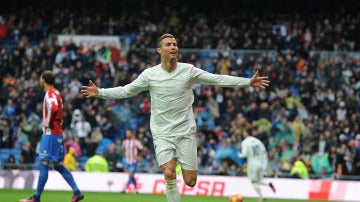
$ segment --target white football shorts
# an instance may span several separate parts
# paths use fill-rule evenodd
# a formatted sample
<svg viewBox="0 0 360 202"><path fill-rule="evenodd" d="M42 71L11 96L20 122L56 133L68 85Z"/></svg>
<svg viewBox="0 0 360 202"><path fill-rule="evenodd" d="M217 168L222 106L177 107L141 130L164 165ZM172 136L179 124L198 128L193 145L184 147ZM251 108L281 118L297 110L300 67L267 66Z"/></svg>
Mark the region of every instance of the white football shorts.
<svg viewBox="0 0 360 202"><path fill-rule="evenodd" d="M160 166L168 162L174 158L177 158L178 162L184 170L198 170L197 157L197 149L196 142L194 133L188 135L168 137L158 137L154 138L154 143L156 158L159 166Z"/></svg>
<svg viewBox="0 0 360 202"><path fill-rule="evenodd" d="M252 182L262 182L264 177L264 171L262 166L260 165L249 165L247 169L247 175Z"/></svg>

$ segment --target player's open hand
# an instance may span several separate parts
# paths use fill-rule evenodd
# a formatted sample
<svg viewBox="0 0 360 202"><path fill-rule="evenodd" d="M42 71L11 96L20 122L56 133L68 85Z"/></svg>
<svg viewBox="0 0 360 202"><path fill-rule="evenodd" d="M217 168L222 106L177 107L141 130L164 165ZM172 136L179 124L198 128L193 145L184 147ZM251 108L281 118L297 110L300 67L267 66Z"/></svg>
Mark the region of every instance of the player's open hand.
<svg viewBox="0 0 360 202"><path fill-rule="evenodd" d="M259 73L257 70L254 75L251 77L250 81L250 85L256 87L264 88L268 86L269 86L270 81L269 81L267 76L265 77L261 77L260 78Z"/></svg>
<svg viewBox="0 0 360 202"><path fill-rule="evenodd" d="M90 80L89 82L89 86L82 86L81 89L81 93L87 98L94 97L98 95L99 91L95 84Z"/></svg>

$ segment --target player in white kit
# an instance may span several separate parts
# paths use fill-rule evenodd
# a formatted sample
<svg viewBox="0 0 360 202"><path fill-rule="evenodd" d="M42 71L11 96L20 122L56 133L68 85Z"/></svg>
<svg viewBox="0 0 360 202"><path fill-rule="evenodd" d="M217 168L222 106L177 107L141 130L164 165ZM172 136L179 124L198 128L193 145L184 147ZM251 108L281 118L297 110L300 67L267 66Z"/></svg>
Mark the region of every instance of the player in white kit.
<svg viewBox="0 0 360 202"><path fill-rule="evenodd" d="M267 165L268 161L268 155L266 149L264 145L258 138L251 136L251 130L244 130L242 136L243 134L244 139L241 144L241 152L237 154L241 158L247 158L247 175L251 181L252 184L259 197L258 201L260 202L264 201L262 192L259 185L264 185L269 186L274 193L276 192L275 188L271 182L269 183L264 181L264 171Z"/></svg>
<svg viewBox="0 0 360 202"><path fill-rule="evenodd" d="M176 166L178 162L181 166L183 179L185 184L191 187L195 186L197 179L197 150L195 138L196 126L193 110L194 95L192 89L193 84L200 84L215 85L225 87L246 87L251 86L263 88L267 87L269 84L267 77L260 77L258 71L250 78L245 78L226 75L222 75L212 74L201 69L195 67L191 64L178 62L178 48L176 38L171 34L164 34L157 40L157 51L161 57L161 64L146 69L132 82L124 86L104 89L102 88L98 89L91 80L89 86L82 86L81 93L87 98L94 97L106 99L110 98L117 99L130 97L138 94L143 91L149 91L151 98L151 110L150 127L154 143L156 158L164 174L166 190L166 194L168 202L180 202L180 194L177 186L176 177Z"/></svg>

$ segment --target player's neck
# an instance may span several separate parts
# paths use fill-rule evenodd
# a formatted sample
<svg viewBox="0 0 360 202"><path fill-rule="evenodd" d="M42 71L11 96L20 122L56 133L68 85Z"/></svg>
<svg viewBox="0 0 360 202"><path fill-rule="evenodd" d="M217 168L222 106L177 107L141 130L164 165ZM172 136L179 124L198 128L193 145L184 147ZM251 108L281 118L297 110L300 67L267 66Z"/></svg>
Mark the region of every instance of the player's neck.
<svg viewBox="0 0 360 202"><path fill-rule="evenodd" d="M161 65L163 69L169 73L173 72L176 69L177 65L177 60L170 59L172 60L162 60L162 61Z"/></svg>
<svg viewBox="0 0 360 202"><path fill-rule="evenodd" d="M45 93L46 92L53 86L51 85L47 85L45 84L43 90L44 88Z"/></svg>

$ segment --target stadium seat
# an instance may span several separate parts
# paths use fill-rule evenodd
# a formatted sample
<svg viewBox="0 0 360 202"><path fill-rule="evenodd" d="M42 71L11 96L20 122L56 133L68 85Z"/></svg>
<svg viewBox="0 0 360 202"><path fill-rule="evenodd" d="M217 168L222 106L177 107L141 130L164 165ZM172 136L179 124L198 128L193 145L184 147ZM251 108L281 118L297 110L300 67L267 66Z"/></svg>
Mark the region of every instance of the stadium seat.
<svg viewBox="0 0 360 202"><path fill-rule="evenodd" d="M10 149L6 148L2 148L1 150L0 148L0 161L2 162L6 162L11 154L12 155L15 157L16 162L17 164L21 155L21 149L16 149L14 148Z"/></svg>

